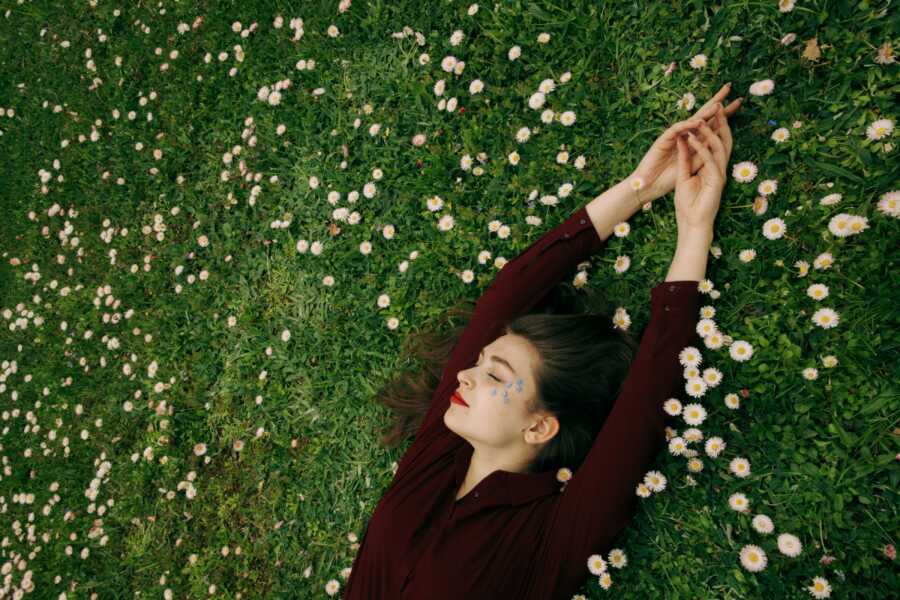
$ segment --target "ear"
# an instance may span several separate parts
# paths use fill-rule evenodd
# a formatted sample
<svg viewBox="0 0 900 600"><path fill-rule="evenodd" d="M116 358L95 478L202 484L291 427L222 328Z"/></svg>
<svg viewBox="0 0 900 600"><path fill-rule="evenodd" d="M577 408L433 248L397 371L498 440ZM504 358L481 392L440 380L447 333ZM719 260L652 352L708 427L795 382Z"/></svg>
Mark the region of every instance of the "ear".
<svg viewBox="0 0 900 600"><path fill-rule="evenodd" d="M550 414L544 414L539 417L539 421L532 427L528 431L526 435L527 441L537 444L542 444L550 441L559 432L559 422L557 418Z"/></svg>

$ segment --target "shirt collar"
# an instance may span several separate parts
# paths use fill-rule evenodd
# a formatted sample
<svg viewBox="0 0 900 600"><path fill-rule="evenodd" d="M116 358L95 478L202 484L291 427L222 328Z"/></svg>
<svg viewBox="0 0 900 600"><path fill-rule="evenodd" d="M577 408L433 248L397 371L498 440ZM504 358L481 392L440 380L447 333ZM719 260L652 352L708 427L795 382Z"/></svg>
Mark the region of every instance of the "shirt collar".
<svg viewBox="0 0 900 600"><path fill-rule="evenodd" d="M484 481L496 478L496 494L491 494L494 498L496 504L503 505L517 506L545 496L560 492L563 484L557 480L557 471L550 470L539 473L516 473L503 470L499 470L490 474ZM464 479L475 448L466 441L457 451L455 458L455 486L454 491L458 490Z"/></svg>

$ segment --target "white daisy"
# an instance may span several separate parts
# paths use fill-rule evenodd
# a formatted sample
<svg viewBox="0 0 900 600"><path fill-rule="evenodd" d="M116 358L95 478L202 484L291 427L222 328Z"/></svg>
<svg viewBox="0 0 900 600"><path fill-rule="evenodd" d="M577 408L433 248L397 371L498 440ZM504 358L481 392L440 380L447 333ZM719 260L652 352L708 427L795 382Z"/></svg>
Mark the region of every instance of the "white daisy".
<svg viewBox="0 0 900 600"><path fill-rule="evenodd" d="M821 198L819 202L820 206L828 206L836 204L842 199L842 194L838 193L831 193Z"/></svg>
<svg viewBox="0 0 900 600"><path fill-rule="evenodd" d="M782 218L775 217L766 221L763 225L763 234L768 240L780 239L786 232L786 225Z"/></svg>
<svg viewBox="0 0 900 600"><path fill-rule="evenodd" d="M750 462L743 458L736 457L729 463L729 469L736 477L745 478L750 475Z"/></svg>
<svg viewBox="0 0 900 600"><path fill-rule="evenodd" d="M701 69L706 66L708 61L706 55L701 53L694 56L690 59L690 65L693 69L697 70Z"/></svg>
<svg viewBox="0 0 900 600"><path fill-rule="evenodd" d="M702 362L702 356L699 350L693 346L688 346L683 348L678 357L681 365L686 366L698 367Z"/></svg>
<svg viewBox="0 0 900 600"><path fill-rule="evenodd" d="M769 534L775 529L771 518L764 514L757 514L751 522L752 527L758 532L762 534Z"/></svg>
<svg viewBox="0 0 900 600"><path fill-rule="evenodd" d="M708 387L704 380L698 377L692 377L685 382L685 393L694 398L699 398L704 395Z"/></svg>
<svg viewBox="0 0 900 600"><path fill-rule="evenodd" d="M668 449L669 453L675 456L681 456L687 448L684 438L677 436L669 441L668 445Z"/></svg>
<svg viewBox="0 0 900 600"><path fill-rule="evenodd" d="M815 269L822 270L829 269L833 263L833 255L829 252L824 252L815 258L813 262L813 266Z"/></svg>
<svg viewBox="0 0 900 600"><path fill-rule="evenodd" d="M739 492L737 493L733 493L729 498L729 504L732 509L738 512L749 512L749 501L745 494Z"/></svg>
<svg viewBox="0 0 900 600"><path fill-rule="evenodd" d="M610 551L608 555L609 563L615 568L621 569L627 565L627 554L621 549L615 548Z"/></svg>
<svg viewBox="0 0 900 600"><path fill-rule="evenodd" d="M826 578L816 576L813 580L813 584L807 588L806 588L814 598L821 599L830 597L832 589Z"/></svg>
<svg viewBox="0 0 900 600"><path fill-rule="evenodd" d="M784 127L781 127L772 132L771 138L776 144L782 143L786 141L790 138L790 133L788 129Z"/></svg>
<svg viewBox="0 0 900 600"><path fill-rule="evenodd" d="M665 401L663 407L666 413L672 416L676 416L680 414L682 410L682 404L678 399L674 398L670 398Z"/></svg>
<svg viewBox="0 0 900 600"><path fill-rule="evenodd" d="M734 393L728 393L724 398L724 403L727 408L734 410L738 409L740 406L740 399L738 395Z"/></svg>
<svg viewBox="0 0 900 600"><path fill-rule="evenodd" d="M779 0L778 4L779 6L779 11L783 13L790 12L793 10L795 4L795 0Z"/></svg>
<svg viewBox="0 0 900 600"><path fill-rule="evenodd" d="M702 377L706 384L711 388L717 387L721 382L723 378L721 371L713 367L709 367L704 369Z"/></svg>
<svg viewBox="0 0 900 600"><path fill-rule="evenodd" d="M781 533L777 539L778 549L785 555L791 557L796 557L802 552L802 545L798 537L789 533Z"/></svg>
<svg viewBox="0 0 900 600"><path fill-rule="evenodd" d="M329 596L333 596L337 593L340 588L340 584L337 580L333 579L327 582L325 586L325 591Z"/></svg>
<svg viewBox="0 0 900 600"><path fill-rule="evenodd" d="M727 445L721 437L715 436L707 440L704 447L705 451L709 457L716 458L725 449Z"/></svg>
<svg viewBox="0 0 900 600"><path fill-rule="evenodd" d="M602 574L599 578L598 583L604 590L608 590L612 584L612 580L610 574L607 572Z"/></svg>
<svg viewBox="0 0 900 600"><path fill-rule="evenodd" d="M704 407L698 403L693 403L685 406L682 413L682 416L685 422L689 425L699 425L705 420L707 413Z"/></svg>
<svg viewBox="0 0 900 600"><path fill-rule="evenodd" d="M667 479L660 471L650 471L645 475L644 482L648 488L654 492L660 492L666 489Z"/></svg>
<svg viewBox="0 0 900 600"><path fill-rule="evenodd" d="M754 351L752 345L743 340L736 340L729 346L729 352L732 359L739 362L743 362L749 360L753 355Z"/></svg>
<svg viewBox="0 0 900 600"><path fill-rule="evenodd" d="M837 312L830 308L823 308L816 311L811 318L814 323L824 329L834 328L838 325L840 320Z"/></svg>
<svg viewBox="0 0 900 600"><path fill-rule="evenodd" d="M686 441L691 442L697 442L703 440L703 433L700 429L693 427L687 429L683 432L683 436Z"/></svg>

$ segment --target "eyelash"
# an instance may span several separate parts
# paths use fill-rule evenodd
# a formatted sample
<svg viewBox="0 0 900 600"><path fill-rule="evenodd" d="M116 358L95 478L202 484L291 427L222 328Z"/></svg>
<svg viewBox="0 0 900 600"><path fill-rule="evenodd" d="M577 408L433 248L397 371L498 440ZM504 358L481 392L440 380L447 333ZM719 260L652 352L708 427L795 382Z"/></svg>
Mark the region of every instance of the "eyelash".
<svg viewBox="0 0 900 600"><path fill-rule="evenodd" d="M497 377L492 374L488 373L489 376L492 377L495 381L500 382L500 381ZM476 367L480 365L480 361L476 363Z"/></svg>

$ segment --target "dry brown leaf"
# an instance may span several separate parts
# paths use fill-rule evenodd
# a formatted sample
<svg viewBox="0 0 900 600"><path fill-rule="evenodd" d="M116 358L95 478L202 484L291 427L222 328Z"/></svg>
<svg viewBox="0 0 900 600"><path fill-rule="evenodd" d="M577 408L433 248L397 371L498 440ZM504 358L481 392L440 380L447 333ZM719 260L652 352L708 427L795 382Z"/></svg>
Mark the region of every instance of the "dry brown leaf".
<svg viewBox="0 0 900 600"><path fill-rule="evenodd" d="M821 55L821 51L820 50L817 42L817 38L813 38L806 41L806 46L802 54L803 58L811 61L815 61L819 59Z"/></svg>

